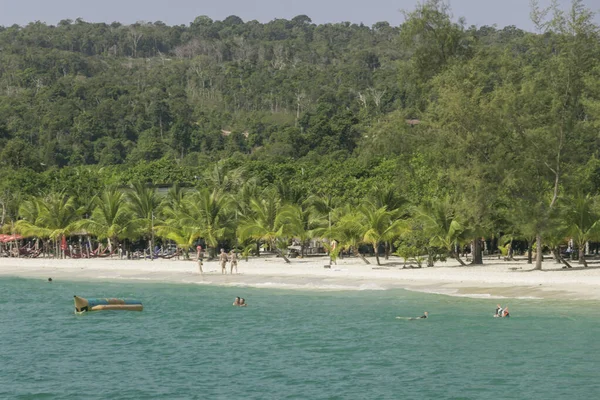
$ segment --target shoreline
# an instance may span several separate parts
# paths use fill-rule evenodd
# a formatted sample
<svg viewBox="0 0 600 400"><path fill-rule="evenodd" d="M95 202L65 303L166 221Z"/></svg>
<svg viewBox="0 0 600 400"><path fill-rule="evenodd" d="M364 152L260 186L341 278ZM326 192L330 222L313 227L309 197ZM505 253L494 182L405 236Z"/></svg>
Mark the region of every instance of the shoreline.
<svg viewBox="0 0 600 400"><path fill-rule="evenodd" d="M464 297L491 299L527 299L600 300L600 268L565 270L551 261L545 262L543 271L531 271L532 266L524 261L508 262L486 259L483 266L460 266L453 260L429 268L413 269L403 269L403 261L395 256L377 266L373 260L372 265L366 265L359 259L352 258L338 259L338 263L330 268L323 268L330 260L325 256L291 260L291 264L287 264L281 259L270 256L238 261L239 274L228 274L222 275L217 261L204 262L204 274L200 275L196 261L170 260L122 260L115 258L75 260L8 258L0 258L0 276L25 278L60 279L72 281L119 281L227 286L308 290L373 290L404 289L419 292Z"/></svg>

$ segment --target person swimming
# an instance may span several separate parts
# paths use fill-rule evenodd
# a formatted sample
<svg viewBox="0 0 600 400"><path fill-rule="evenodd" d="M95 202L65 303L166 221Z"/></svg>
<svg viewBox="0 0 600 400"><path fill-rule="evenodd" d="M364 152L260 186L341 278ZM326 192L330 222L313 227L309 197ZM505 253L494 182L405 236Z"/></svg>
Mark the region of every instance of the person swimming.
<svg viewBox="0 0 600 400"><path fill-rule="evenodd" d="M405 317L397 316L396 319L414 320L427 319L428 317L428 313L429 312L425 311L422 316L418 317Z"/></svg>
<svg viewBox="0 0 600 400"><path fill-rule="evenodd" d="M244 298L242 298L241 297L239 306L242 307L246 307L247 305Z"/></svg>
<svg viewBox="0 0 600 400"><path fill-rule="evenodd" d="M236 297L233 304L231 305L236 306L240 306L240 297Z"/></svg>
<svg viewBox="0 0 600 400"><path fill-rule="evenodd" d="M503 310L500 304L497 304L497 306L495 312L494 317L500 317L502 316Z"/></svg>
<svg viewBox="0 0 600 400"><path fill-rule="evenodd" d="M504 309L500 304L498 304L494 315L493 316L493 317L498 318L510 317L510 314L507 305Z"/></svg>

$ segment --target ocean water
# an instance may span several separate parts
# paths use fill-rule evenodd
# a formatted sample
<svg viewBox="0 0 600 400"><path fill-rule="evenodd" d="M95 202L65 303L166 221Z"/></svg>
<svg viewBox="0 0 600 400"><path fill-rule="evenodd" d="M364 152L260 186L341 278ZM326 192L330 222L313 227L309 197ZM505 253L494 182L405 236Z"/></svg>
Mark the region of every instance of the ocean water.
<svg viewBox="0 0 600 400"><path fill-rule="evenodd" d="M141 283L91 283L5 278L0 279L0 399L567 399L595 399L600 394L600 311L597 303L530 300L501 300L510 306L512 319L491 318L497 300L461 298L399 290L376 291L313 291ZM73 314L73 293L85 297L133 297L144 301L144 312L98 312L79 316ZM427 310L431 318L417 321L399 320L396 316L417 316ZM245 297L249 306L243 309L231 305L235 296Z"/></svg>

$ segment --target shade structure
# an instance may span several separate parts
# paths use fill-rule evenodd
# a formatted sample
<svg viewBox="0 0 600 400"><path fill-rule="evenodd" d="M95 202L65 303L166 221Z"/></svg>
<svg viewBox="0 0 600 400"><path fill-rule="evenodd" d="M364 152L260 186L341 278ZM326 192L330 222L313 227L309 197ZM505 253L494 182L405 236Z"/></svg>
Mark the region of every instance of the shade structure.
<svg viewBox="0 0 600 400"><path fill-rule="evenodd" d="M4 234L0 234L0 242L5 243L12 241L24 239L23 238L22 236L18 234L8 235Z"/></svg>

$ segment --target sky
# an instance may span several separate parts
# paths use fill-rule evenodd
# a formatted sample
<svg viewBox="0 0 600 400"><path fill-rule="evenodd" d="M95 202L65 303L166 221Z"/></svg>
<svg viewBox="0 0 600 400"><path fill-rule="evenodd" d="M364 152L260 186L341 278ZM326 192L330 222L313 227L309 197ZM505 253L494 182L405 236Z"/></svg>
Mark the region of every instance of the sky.
<svg viewBox="0 0 600 400"><path fill-rule="evenodd" d="M412 10L419 0L0 0L0 25L9 26L14 24L25 25L30 22L39 21L54 25L63 19L75 19L80 17L89 22L112 22L116 21L126 24L142 21L154 22L161 21L169 25L188 25L197 16L206 15L215 20L221 20L230 15L237 15L245 21L256 19L261 22L267 22L276 18L290 19L297 15L308 15L316 24L347 21L358 23L363 23L370 26L379 21L386 21L393 25L400 25L405 20L400 10ZM509 25L515 25L520 28L531 30L532 25L529 19L529 0L448 0L451 6L455 17L465 17L468 25L496 25L500 28ZM584 0L585 4L595 12L600 11L600 0ZM551 0L539 0L541 5L548 5ZM560 4L569 5L571 0L559 0Z"/></svg>

